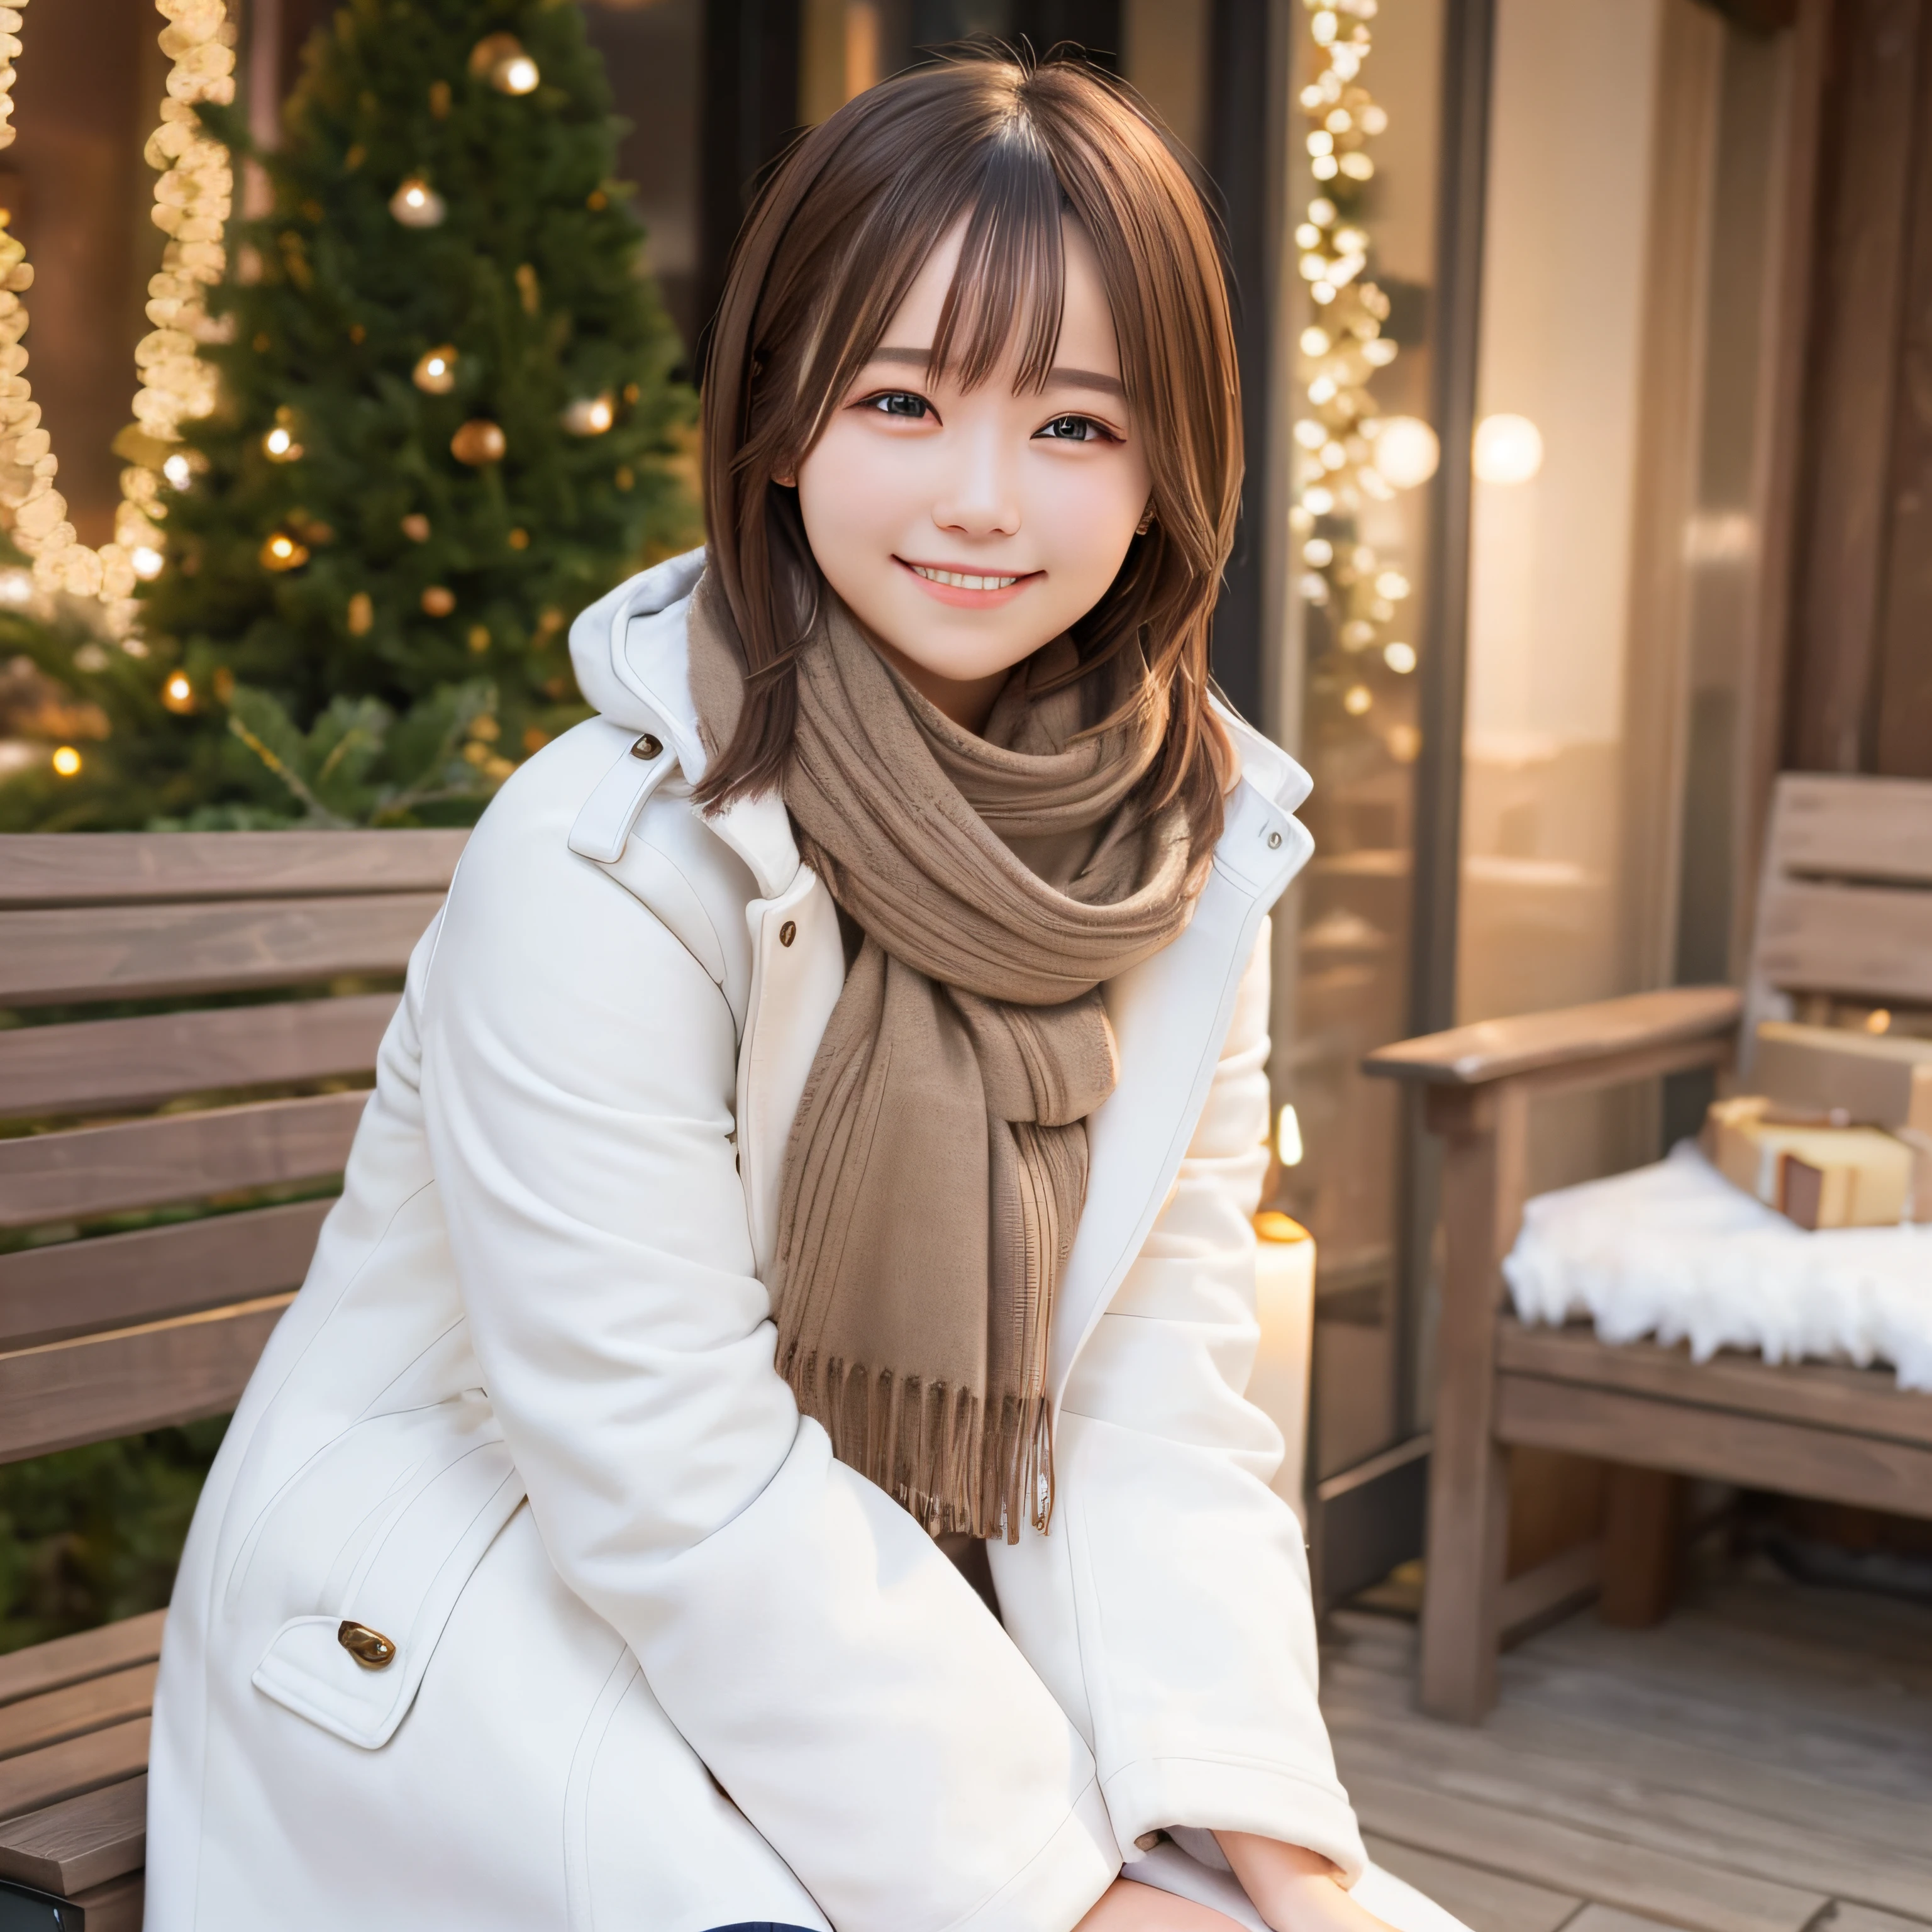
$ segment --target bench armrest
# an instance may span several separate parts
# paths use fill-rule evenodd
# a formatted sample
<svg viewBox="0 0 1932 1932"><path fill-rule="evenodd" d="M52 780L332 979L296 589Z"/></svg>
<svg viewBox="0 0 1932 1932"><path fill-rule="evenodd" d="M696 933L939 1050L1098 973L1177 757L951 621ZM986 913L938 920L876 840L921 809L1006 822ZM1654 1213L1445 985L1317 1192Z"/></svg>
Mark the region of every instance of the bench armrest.
<svg viewBox="0 0 1932 1932"><path fill-rule="evenodd" d="M1506 1078L1535 1076L1538 1087L1579 1086L1716 1061L1742 1014L1742 995L1728 986L1664 988L1584 1005L1476 1023L1384 1046L1369 1054L1363 1064L1366 1073L1440 1087L1472 1088Z"/></svg>

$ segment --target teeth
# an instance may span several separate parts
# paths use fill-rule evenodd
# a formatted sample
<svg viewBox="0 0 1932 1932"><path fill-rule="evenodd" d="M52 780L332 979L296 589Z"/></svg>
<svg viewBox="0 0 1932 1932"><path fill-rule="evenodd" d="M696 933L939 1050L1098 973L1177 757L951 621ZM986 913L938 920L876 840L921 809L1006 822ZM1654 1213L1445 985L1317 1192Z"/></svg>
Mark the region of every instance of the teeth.
<svg viewBox="0 0 1932 1932"><path fill-rule="evenodd" d="M911 566L916 573L928 581L978 592L1002 590L1019 580L1017 576L1000 576L976 574L940 570L923 566Z"/></svg>

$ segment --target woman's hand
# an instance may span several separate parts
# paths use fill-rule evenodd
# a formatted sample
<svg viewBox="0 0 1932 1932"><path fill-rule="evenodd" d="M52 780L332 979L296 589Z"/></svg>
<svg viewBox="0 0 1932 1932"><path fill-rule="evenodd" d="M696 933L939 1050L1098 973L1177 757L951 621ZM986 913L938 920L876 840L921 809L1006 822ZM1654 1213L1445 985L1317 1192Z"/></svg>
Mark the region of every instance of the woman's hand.
<svg viewBox="0 0 1932 1932"><path fill-rule="evenodd" d="M1118 1878L1074 1929L1074 1932L1243 1932L1236 1922L1216 1910L1137 1881Z"/></svg>
<svg viewBox="0 0 1932 1932"><path fill-rule="evenodd" d="M1357 1904L1339 1881L1334 1867L1318 1853L1252 1834L1223 1830L1216 1833L1216 1839L1246 1894L1266 1923L1277 1932L1391 1932L1386 1923Z"/></svg>

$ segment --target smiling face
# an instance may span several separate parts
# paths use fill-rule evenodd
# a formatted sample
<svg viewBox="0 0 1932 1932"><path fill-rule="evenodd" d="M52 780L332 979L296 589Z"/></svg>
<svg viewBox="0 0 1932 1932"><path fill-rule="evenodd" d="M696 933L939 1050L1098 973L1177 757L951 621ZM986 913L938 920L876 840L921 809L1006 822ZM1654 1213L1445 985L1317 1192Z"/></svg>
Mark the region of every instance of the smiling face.
<svg viewBox="0 0 1932 1932"><path fill-rule="evenodd" d="M1010 670L1092 610L1116 578L1149 503L1149 467L1127 410L1115 331L1091 243L1072 220L1064 221L1064 293L1057 350L1043 387L1015 388L1020 353L1016 341L983 382L966 389L950 369L932 377L927 368L965 232L962 220L932 252L871 357L849 386L796 475L800 518L823 577L914 686L955 722L978 729Z"/></svg>

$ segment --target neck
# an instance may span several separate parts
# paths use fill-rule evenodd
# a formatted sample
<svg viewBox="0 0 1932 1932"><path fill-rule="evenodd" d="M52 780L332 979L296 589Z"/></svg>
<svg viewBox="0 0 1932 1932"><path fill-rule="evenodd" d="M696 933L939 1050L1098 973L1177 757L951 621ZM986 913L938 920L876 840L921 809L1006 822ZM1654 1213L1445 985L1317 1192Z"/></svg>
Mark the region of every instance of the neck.
<svg viewBox="0 0 1932 1932"><path fill-rule="evenodd" d="M1010 674L1006 668L972 680L951 679L920 664L883 639L874 638L874 645L899 674L950 721L976 734L980 733Z"/></svg>

